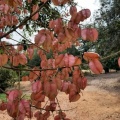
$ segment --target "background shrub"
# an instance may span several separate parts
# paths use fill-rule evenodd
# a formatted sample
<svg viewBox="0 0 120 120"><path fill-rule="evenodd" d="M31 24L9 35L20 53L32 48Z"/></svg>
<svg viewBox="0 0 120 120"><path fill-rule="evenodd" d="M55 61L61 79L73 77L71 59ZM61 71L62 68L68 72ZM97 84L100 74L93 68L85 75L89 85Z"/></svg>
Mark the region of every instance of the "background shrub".
<svg viewBox="0 0 120 120"><path fill-rule="evenodd" d="M15 82L17 79L17 75L15 71L10 70L1 68L0 71L0 87L3 91L4 90L9 87L13 86ZM3 92L1 91L0 91L1 94Z"/></svg>

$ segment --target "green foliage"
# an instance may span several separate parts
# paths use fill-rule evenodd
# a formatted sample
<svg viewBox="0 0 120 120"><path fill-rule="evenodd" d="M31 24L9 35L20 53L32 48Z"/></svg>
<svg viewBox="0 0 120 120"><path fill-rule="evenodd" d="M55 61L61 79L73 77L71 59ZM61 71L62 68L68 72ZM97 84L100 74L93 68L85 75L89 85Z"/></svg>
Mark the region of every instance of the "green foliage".
<svg viewBox="0 0 120 120"><path fill-rule="evenodd" d="M28 65L31 67L36 66L40 66L40 61L41 61L39 56L38 55L36 50L34 50L34 54L32 60L29 60Z"/></svg>
<svg viewBox="0 0 120 120"><path fill-rule="evenodd" d="M79 56L80 54L80 53L77 48L73 45L72 46L72 47L67 49L67 51L70 55L71 54L75 56Z"/></svg>
<svg viewBox="0 0 120 120"><path fill-rule="evenodd" d="M6 101L6 94L2 93L0 95L0 100L2 101Z"/></svg>
<svg viewBox="0 0 120 120"><path fill-rule="evenodd" d="M15 72L11 70L1 68L0 71L0 87L3 91L4 90L9 87L13 86L17 78L17 76L16 72ZM0 92L2 92L1 90Z"/></svg>

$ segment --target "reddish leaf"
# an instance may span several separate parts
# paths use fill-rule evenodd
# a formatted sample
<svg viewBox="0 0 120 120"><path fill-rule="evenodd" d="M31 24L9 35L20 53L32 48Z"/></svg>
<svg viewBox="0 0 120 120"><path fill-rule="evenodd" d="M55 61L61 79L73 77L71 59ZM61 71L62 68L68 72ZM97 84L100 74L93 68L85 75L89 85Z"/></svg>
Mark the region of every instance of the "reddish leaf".
<svg viewBox="0 0 120 120"><path fill-rule="evenodd" d="M32 10L33 10L32 13L33 15L39 8L39 6L37 5L33 5ZM32 18L32 20L37 20L39 16L39 15L38 11Z"/></svg>
<svg viewBox="0 0 120 120"><path fill-rule="evenodd" d="M16 90L12 90L7 92L8 94L7 98L8 98L9 101L14 102L14 101L19 99L22 95L22 92L20 90L14 89Z"/></svg>
<svg viewBox="0 0 120 120"><path fill-rule="evenodd" d="M71 91L69 94L69 101L71 102L75 102L79 100L80 98L80 94L74 93L76 92Z"/></svg>
<svg viewBox="0 0 120 120"><path fill-rule="evenodd" d="M98 38L98 31L94 28L86 28L81 30L81 35L83 40L89 40L93 42L97 40Z"/></svg>
<svg viewBox="0 0 120 120"><path fill-rule="evenodd" d="M22 81L28 81L29 77L28 79L28 76L23 76L22 79Z"/></svg>
<svg viewBox="0 0 120 120"><path fill-rule="evenodd" d="M22 114L26 114L28 112L29 113L31 111L30 108L31 110L30 106L30 102L27 100L21 100L19 103L19 110Z"/></svg>
<svg viewBox="0 0 120 120"><path fill-rule="evenodd" d="M34 115L37 119L38 120L44 120L44 115L39 111L37 111Z"/></svg>
<svg viewBox="0 0 120 120"><path fill-rule="evenodd" d="M58 66L59 66L59 65L63 59L65 57L63 56L65 55L61 54L55 58L55 65Z"/></svg>
<svg viewBox="0 0 120 120"><path fill-rule="evenodd" d="M72 55L65 54L64 58L65 66L68 67L72 67L74 65L75 61L75 57Z"/></svg>
<svg viewBox="0 0 120 120"><path fill-rule="evenodd" d="M119 68L120 66L120 58L119 56L118 62Z"/></svg>
<svg viewBox="0 0 120 120"><path fill-rule="evenodd" d="M95 60L91 60L89 63L89 66L92 72L96 74L98 74L102 73L103 69L103 67L99 60L97 59L93 59Z"/></svg>
<svg viewBox="0 0 120 120"><path fill-rule="evenodd" d="M18 56L19 62L21 65L25 65L27 63L27 59L25 55L26 54L19 54Z"/></svg>
<svg viewBox="0 0 120 120"><path fill-rule="evenodd" d="M37 93L41 91L42 89L42 84L40 80L37 81L32 84L32 91L35 93Z"/></svg>
<svg viewBox="0 0 120 120"><path fill-rule="evenodd" d="M62 1L57 0L53 0L51 1L55 4L53 5L59 6L57 5L62 5L66 4L69 0L60 0Z"/></svg>
<svg viewBox="0 0 120 120"><path fill-rule="evenodd" d="M4 66L8 61L8 56L6 54L2 54L2 66Z"/></svg>
<svg viewBox="0 0 120 120"><path fill-rule="evenodd" d="M41 0L41 2L45 2L44 3L48 1L49 0Z"/></svg>
<svg viewBox="0 0 120 120"><path fill-rule="evenodd" d="M76 6L71 6L70 8L70 12L69 10L71 16L77 13L77 9Z"/></svg>
<svg viewBox="0 0 120 120"><path fill-rule="evenodd" d="M76 86L80 89L84 90L87 85L87 79L84 77L80 77L76 80L77 82Z"/></svg>
<svg viewBox="0 0 120 120"><path fill-rule="evenodd" d="M0 105L0 110L2 111L6 110L7 106L7 103L6 103L2 101L2 103Z"/></svg>
<svg viewBox="0 0 120 120"><path fill-rule="evenodd" d="M91 60L92 59L99 59L100 58L99 54L98 54L94 52L84 52L83 58L87 61Z"/></svg>
<svg viewBox="0 0 120 120"><path fill-rule="evenodd" d="M30 48L27 49L28 57L30 60L33 58L34 50Z"/></svg>
<svg viewBox="0 0 120 120"><path fill-rule="evenodd" d="M82 62L80 58L76 57L75 56L75 61L74 65L80 65Z"/></svg>
<svg viewBox="0 0 120 120"><path fill-rule="evenodd" d="M10 116L14 118L18 117L17 116L18 110L18 103L19 105L18 101L13 101L15 102L11 101L13 102L9 101L7 104L7 111L9 115Z"/></svg>
<svg viewBox="0 0 120 120"><path fill-rule="evenodd" d="M40 73L36 67L35 66L32 70L34 71L31 71L29 75L29 79L31 82L36 79L38 78ZM36 72L36 70L37 70L37 71Z"/></svg>
<svg viewBox="0 0 120 120"><path fill-rule="evenodd" d="M88 9L84 9L82 10L81 11L81 12L84 17L84 19L89 18L91 14L91 11Z"/></svg>
<svg viewBox="0 0 120 120"><path fill-rule="evenodd" d="M50 112L48 111L46 111L43 115L45 120L47 120L50 116Z"/></svg>
<svg viewBox="0 0 120 120"><path fill-rule="evenodd" d="M58 93L57 89L57 85L54 83L50 83L50 91L48 96L51 101L55 101L54 100Z"/></svg>

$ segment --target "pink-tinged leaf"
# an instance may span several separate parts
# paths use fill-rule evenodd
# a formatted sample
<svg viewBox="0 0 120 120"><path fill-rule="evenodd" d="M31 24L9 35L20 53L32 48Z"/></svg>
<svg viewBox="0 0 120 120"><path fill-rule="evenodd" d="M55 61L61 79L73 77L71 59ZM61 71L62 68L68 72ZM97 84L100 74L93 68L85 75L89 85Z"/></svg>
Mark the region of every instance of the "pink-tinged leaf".
<svg viewBox="0 0 120 120"><path fill-rule="evenodd" d="M63 61L64 56L65 55L61 54L56 57L55 58L55 65L58 66L61 62L62 61Z"/></svg>
<svg viewBox="0 0 120 120"><path fill-rule="evenodd" d="M0 110L3 111L7 109L7 103L6 103L2 101L2 103L0 105Z"/></svg>
<svg viewBox="0 0 120 120"><path fill-rule="evenodd" d="M95 60L91 60L89 63L89 66L92 72L96 74L98 74L102 73L103 69L103 67L99 60L97 59L93 59Z"/></svg>
<svg viewBox="0 0 120 120"><path fill-rule="evenodd" d="M74 22L77 24L81 23L80 22L83 18L82 13L80 12L78 12L75 18Z"/></svg>
<svg viewBox="0 0 120 120"><path fill-rule="evenodd" d="M57 6L66 4L69 0L52 0L53 4Z"/></svg>
<svg viewBox="0 0 120 120"><path fill-rule="evenodd" d="M46 111L43 115L45 120L47 120L50 116L50 112L48 111Z"/></svg>
<svg viewBox="0 0 120 120"><path fill-rule="evenodd" d="M23 76L22 79L22 81L28 81L29 80L28 76Z"/></svg>
<svg viewBox="0 0 120 120"><path fill-rule="evenodd" d="M70 8L70 12L69 10L71 16L77 13L77 9L76 6L71 6Z"/></svg>
<svg viewBox="0 0 120 120"><path fill-rule="evenodd" d="M32 13L33 15L39 8L39 6L37 5L33 5L32 10L33 10ZM39 13L37 12L32 18L32 20L37 20L39 17Z"/></svg>
<svg viewBox="0 0 120 120"><path fill-rule="evenodd" d="M57 96L58 92L57 91L57 85L54 83L50 83L50 91L48 96L51 101L54 101L56 96Z"/></svg>
<svg viewBox="0 0 120 120"><path fill-rule="evenodd" d="M80 94L76 93L73 91L72 90L69 94L69 101L71 102L75 102L79 100L80 98Z"/></svg>
<svg viewBox="0 0 120 120"><path fill-rule="evenodd" d="M90 39L89 37L90 41L92 41L93 42L97 40L98 38L98 32L95 28L91 28L90 31L89 35L90 33Z"/></svg>
<svg viewBox="0 0 120 120"><path fill-rule="evenodd" d="M50 90L50 82L44 82L44 91L47 97L49 95L51 91Z"/></svg>
<svg viewBox="0 0 120 120"><path fill-rule="evenodd" d="M7 65L8 60L8 56L6 54L2 54L2 65L3 67L6 63Z"/></svg>
<svg viewBox="0 0 120 120"><path fill-rule="evenodd" d="M75 57L72 55L65 54L64 58L65 66L68 67L72 67L74 65L75 61Z"/></svg>
<svg viewBox="0 0 120 120"><path fill-rule="evenodd" d="M58 91L59 90L61 90L62 86L62 80L58 77L54 79L55 82L57 86Z"/></svg>
<svg viewBox="0 0 120 120"><path fill-rule="evenodd" d="M41 35L39 43L40 45L44 43L45 42L47 38L46 35L42 34L44 35Z"/></svg>
<svg viewBox="0 0 120 120"><path fill-rule="evenodd" d="M21 65L25 65L27 63L27 59L25 55L26 54L22 54L22 53L18 55L19 62Z"/></svg>
<svg viewBox="0 0 120 120"><path fill-rule="evenodd" d="M89 64L89 66L92 72L96 74L100 74L100 73L97 69L93 61L90 61Z"/></svg>
<svg viewBox="0 0 120 120"><path fill-rule="evenodd" d="M67 54L65 54L64 58L64 62L66 67L69 67L69 55Z"/></svg>
<svg viewBox="0 0 120 120"><path fill-rule="evenodd" d="M39 102L44 102L45 98L45 96L42 91L37 92L39 93L32 93L31 95L31 99ZM38 108L38 105L37 106Z"/></svg>
<svg viewBox="0 0 120 120"><path fill-rule="evenodd" d="M52 30L55 26L54 23L54 20L50 20L52 21L49 21L49 26Z"/></svg>
<svg viewBox="0 0 120 120"><path fill-rule="evenodd" d="M91 14L91 11L88 9L84 9L82 10L81 11L81 12L84 17L84 19L89 18Z"/></svg>
<svg viewBox="0 0 120 120"><path fill-rule="evenodd" d="M10 7L6 4L4 6L4 13L7 14L9 10Z"/></svg>
<svg viewBox="0 0 120 120"><path fill-rule="evenodd" d="M61 91L66 93L67 95L69 92L69 85L72 83L68 82L64 82L62 83L62 87Z"/></svg>
<svg viewBox="0 0 120 120"><path fill-rule="evenodd" d="M18 55L11 57L10 60L13 65L14 66L18 66L19 64L19 62Z"/></svg>
<svg viewBox="0 0 120 120"><path fill-rule="evenodd" d="M82 29L81 32L81 36L83 40L87 40L87 29Z"/></svg>
<svg viewBox="0 0 120 120"><path fill-rule="evenodd" d="M12 102L14 101L11 102L10 100L8 103L7 101L7 111L8 115L14 118L16 118L18 111L18 106L19 102L17 101Z"/></svg>
<svg viewBox="0 0 120 120"><path fill-rule="evenodd" d="M30 112L30 102L27 100L21 100L19 103L19 111L23 114L27 114L25 113Z"/></svg>
<svg viewBox="0 0 120 120"><path fill-rule="evenodd" d="M59 5L59 1L57 0L52 0L53 4L57 6Z"/></svg>
<svg viewBox="0 0 120 120"><path fill-rule="evenodd" d="M54 118L54 120L61 120L61 119L60 115L56 115Z"/></svg>
<svg viewBox="0 0 120 120"><path fill-rule="evenodd" d="M76 29L75 27L75 36L77 39L81 37L81 28L77 27Z"/></svg>
<svg viewBox="0 0 120 120"><path fill-rule="evenodd" d="M22 92L21 91L16 89L17 90L12 90L7 92L8 94L7 98L8 98L9 101L14 102L12 101L17 100L22 96Z"/></svg>
<svg viewBox="0 0 120 120"><path fill-rule="evenodd" d="M29 80L32 82L34 80L38 78L38 76L40 75L40 73L37 68L35 67L32 69L33 71L30 72L30 74L29 74ZM37 71L36 71L37 70ZM34 71L34 72L33 72Z"/></svg>
<svg viewBox="0 0 120 120"><path fill-rule="evenodd" d="M47 60L45 59L41 61L40 65L42 69L46 69L48 67Z"/></svg>
<svg viewBox="0 0 120 120"><path fill-rule="evenodd" d="M119 68L120 66L120 58L119 56L118 62Z"/></svg>
<svg viewBox="0 0 120 120"><path fill-rule="evenodd" d="M25 114L19 114L17 118L17 120L24 120L25 116Z"/></svg>
<svg viewBox="0 0 120 120"><path fill-rule="evenodd" d="M1 54L0 57L0 66L5 66L3 65L7 64L8 60L8 56L5 54Z"/></svg>
<svg viewBox="0 0 120 120"><path fill-rule="evenodd" d="M66 37L70 40L72 39L72 35L73 33L72 34L73 30L71 33L71 29L70 29L66 27L65 28L65 33ZM74 36L74 35L73 34L73 36Z"/></svg>
<svg viewBox="0 0 120 120"><path fill-rule="evenodd" d="M27 49L28 58L31 60L33 58L34 50L30 48Z"/></svg>
<svg viewBox="0 0 120 120"><path fill-rule="evenodd" d="M87 85L87 79L85 77L81 77L77 79L77 83L76 86L81 89L84 90Z"/></svg>
<svg viewBox="0 0 120 120"><path fill-rule="evenodd" d="M44 120L44 115L39 111L37 111L34 115L34 117L38 118L36 119L39 120Z"/></svg>
<svg viewBox="0 0 120 120"><path fill-rule="evenodd" d="M96 65L97 70L101 73L103 72L103 67L101 63L98 59L95 59L93 60L95 65Z"/></svg>
<svg viewBox="0 0 120 120"><path fill-rule="evenodd" d="M69 55L69 67L72 67L74 65L75 61L75 57L73 55Z"/></svg>
<svg viewBox="0 0 120 120"><path fill-rule="evenodd" d="M81 30L81 35L83 40L89 40L93 42L97 40L98 38L98 31L94 28L86 28Z"/></svg>
<svg viewBox="0 0 120 120"><path fill-rule="evenodd" d="M40 1L46 3L48 0L42 0Z"/></svg>
<svg viewBox="0 0 120 120"><path fill-rule="evenodd" d="M42 90L42 85L40 80L37 81L32 84L32 91L35 93L37 93Z"/></svg>

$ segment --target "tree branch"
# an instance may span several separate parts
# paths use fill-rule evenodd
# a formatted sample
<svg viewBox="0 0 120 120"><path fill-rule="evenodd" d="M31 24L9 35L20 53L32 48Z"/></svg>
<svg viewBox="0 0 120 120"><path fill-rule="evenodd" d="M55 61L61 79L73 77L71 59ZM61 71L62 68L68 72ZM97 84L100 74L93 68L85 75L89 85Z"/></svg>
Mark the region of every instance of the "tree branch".
<svg viewBox="0 0 120 120"><path fill-rule="evenodd" d="M47 2L46 3L42 3L42 4L37 11L32 14L28 17L27 17L17 26L13 28L13 29L1 36L0 35L0 39L4 38L5 37L11 33L15 31L16 31L16 29L25 24L26 24L26 22L32 18L35 14L41 10L41 9Z"/></svg>

